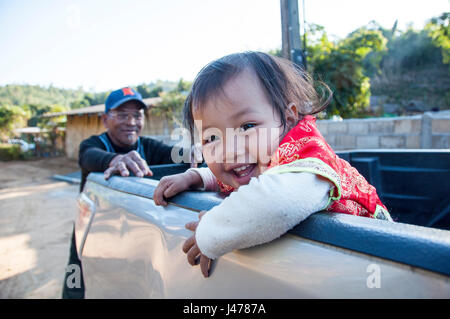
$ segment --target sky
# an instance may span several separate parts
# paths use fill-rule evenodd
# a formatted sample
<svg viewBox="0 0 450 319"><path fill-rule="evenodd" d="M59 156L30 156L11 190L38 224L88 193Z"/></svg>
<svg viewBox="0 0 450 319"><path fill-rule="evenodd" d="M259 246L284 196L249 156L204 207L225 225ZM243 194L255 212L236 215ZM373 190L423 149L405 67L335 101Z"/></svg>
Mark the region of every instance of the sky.
<svg viewBox="0 0 450 319"><path fill-rule="evenodd" d="M248 50L267 51L281 47L280 0L38 0L0 0L0 85L13 84L28 84L87 90L97 92L163 80L177 81L181 78L191 81L205 64L226 54ZM306 21L324 26L328 34L340 38L374 19L385 28L391 28L397 19L399 28L404 31L409 23L416 29L422 28L428 19L450 10L450 0L304 0ZM300 22L303 23L303 0L299 0Z"/></svg>

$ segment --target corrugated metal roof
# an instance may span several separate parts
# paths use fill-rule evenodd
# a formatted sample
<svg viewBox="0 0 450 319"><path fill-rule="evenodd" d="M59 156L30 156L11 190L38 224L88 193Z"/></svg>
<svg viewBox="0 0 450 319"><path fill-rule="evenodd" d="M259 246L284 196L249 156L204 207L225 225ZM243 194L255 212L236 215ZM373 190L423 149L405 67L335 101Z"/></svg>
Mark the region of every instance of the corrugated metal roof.
<svg viewBox="0 0 450 319"><path fill-rule="evenodd" d="M53 117L66 115L67 116L74 115L93 114L97 114L99 115L103 113L105 108L104 104L100 104L98 105L90 106L82 108L74 109L64 112L49 113L42 116L45 117ZM153 98L149 98L143 99L144 103L146 103L149 107L156 106L162 99L159 97L155 97Z"/></svg>

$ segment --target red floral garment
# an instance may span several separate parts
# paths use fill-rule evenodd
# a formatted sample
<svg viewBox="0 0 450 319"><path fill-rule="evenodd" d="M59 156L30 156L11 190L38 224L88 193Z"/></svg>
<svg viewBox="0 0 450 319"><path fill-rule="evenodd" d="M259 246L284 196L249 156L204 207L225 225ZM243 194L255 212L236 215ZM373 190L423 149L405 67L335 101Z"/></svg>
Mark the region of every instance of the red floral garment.
<svg viewBox="0 0 450 319"><path fill-rule="evenodd" d="M315 121L315 117L308 115L303 118L282 140L279 147L272 157L269 168L264 174L282 173L287 172L309 172L317 174L327 179L335 185L330 192L330 200L327 210L329 211L373 218L392 220L386 208L382 203L378 196L375 188L367 182L365 178L353 167L346 161L338 157L325 140L317 128ZM222 192L228 193L234 190L232 187L224 184L219 181L219 186Z"/></svg>

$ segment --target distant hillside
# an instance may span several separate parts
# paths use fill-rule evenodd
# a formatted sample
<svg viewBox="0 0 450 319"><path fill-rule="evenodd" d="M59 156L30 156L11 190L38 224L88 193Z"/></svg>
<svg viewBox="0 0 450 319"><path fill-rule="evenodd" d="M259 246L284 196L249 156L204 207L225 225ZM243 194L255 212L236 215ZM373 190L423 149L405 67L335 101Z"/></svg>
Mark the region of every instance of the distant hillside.
<svg viewBox="0 0 450 319"><path fill-rule="evenodd" d="M63 89L50 86L51 87L44 87L36 85L8 85L4 86L0 86L0 104L4 104L20 106L25 105L52 105L57 104L69 107L72 102L83 99L86 92L79 90Z"/></svg>
<svg viewBox="0 0 450 319"><path fill-rule="evenodd" d="M11 85L0 86L0 104L20 106L29 105L41 107L53 105L59 105L71 108L76 108L104 103L110 91L100 92L90 92L79 89L64 89L51 86L47 87L36 85L21 85L9 84ZM177 87L178 82L164 81L157 81L154 83L145 84L143 83L133 87L140 92L144 98L157 96L160 91L169 91Z"/></svg>

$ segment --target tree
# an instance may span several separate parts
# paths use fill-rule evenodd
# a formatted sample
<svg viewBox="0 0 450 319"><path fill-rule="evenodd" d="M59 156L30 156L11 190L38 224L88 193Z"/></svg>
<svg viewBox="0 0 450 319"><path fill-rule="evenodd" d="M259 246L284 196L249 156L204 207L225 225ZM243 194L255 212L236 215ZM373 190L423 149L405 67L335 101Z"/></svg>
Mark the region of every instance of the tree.
<svg viewBox="0 0 450 319"><path fill-rule="evenodd" d="M152 115L159 116L164 116L167 120L171 120L178 124L178 126L182 127L182 124L180 120L182 117L182 111L186 98L186 96L176 90L173 90L169 92L161 92L160 96L162 99L158 106L151 109L150 112Z"/></svg>
<svg viewBox="0 0 450 319"><path fill-rule="evenodd" d="M428 32L429 36L431 37L433 42L436 46L441 48L442 52L442 60L444 64L450 64L450 12L446 12L438 17L432 18L425 28Z"/></svg>
<svg viewBox="0 0 450 319"><path fill-rule="evenodd" d="M76 90L70 89L62 89L51 86L47 87L43 87L36 85L16 85L12 84L10 85L0 86L0 103L19 106L24 105L49 105L58 104L68 106L73 102L82 99L85 93L80 88Z"/></svg>
<svg viewBox="0 0 450 319"><path fill-rule="evenodd" d="M267 53L274 56L281 57L282 57L282 53L280 49L272 49L274 50L269 50Z"/></svg>
<svg viewBox="0 0 450 319"><path fill-rule="evenodd" d="M176 88L175 91L186 94L190 89L192 85L192 82L185 81L181 78L178 83Z"/></svg>
<svg viewBox="0 0 450 319"><path fill-rule="evenodd" d="M54 155L57 151L56 146L56 142L61 133L57 129L61 127L65 127L66 123L66 116L56 116L52 117L40 117L40 122L39 120L38 126L48 132L46 134L50 142L51 151ZM49 106L47 113L60 113L64 112L68 110L68 108L64 106L55 104L56 105Z"/></svg>
<svg viewBox="0 0 450 319"><path fill-rule="evenodd" d="M73 109L77 109L85 107L90 106L89 102L88 100L83 98L83 99L75 101L70 104L70 108Z"/></svg>
<svg viewBox="0 0 450 319"><path fill-rule="evenodd" d="M66 122L66 116L62 115L61 116L45 117L41 117L41 121L37 125L42 128L47 128L56 126L60 127L64 127ZM47 111L44 113L60 113L65 112L69 110L70 109L62 105L55 104L47 107Z"/></svg>
<svg viewBox="0 0 450 319"><path fill-rule="evenodd" d="M27 111L20 107L4 104L0 104L0 138L5 139L14 135L14 129L26 126L27 118L31 115Z"/></svg>
<svg viewBox="0 0 450 319"><path fill-rule="evenodd" d="M181 119L182 117L182 112L186 97L192 85L193 82L185 81L181 78L177 84L174 88L167 92L162 91L158 94L162 99L158 106L150 110L151 114L158 116L165 116L167 120L171 120L181 127L182 127Z"/></svg>
<svg viewBox="0 0 450 319"><path fill-rule="evenodd" d="M322 26L314 25L307 34L309 45L307 49L308 53L307 57L310 68L309 72L313 74L314 78L323 81L330 87L333 92L333 99L326 111L327 117L334 115L339 115L343 117L359 117L364 115L367 107L369 106L370 90L370 82L368 77L364 73L364 59L372 52L380 52L386 49L386 39L379 30L374 30L364 27L357 29L344 39L334 42L330 41ZM379 59L375 59L372 63L379 63Z"/></svg>
<svg viewBox="0 0 450 319"><path fill-rule="evenodd" d="M407 71L419 70L440 64L441 64L442 55L439 49L433 43L433 41L426 30L417 31L412 28L408 28L405 32L399 34L398 36L392 37L387 46L388 50L386 55L384 55L381 64L382 72L399 73Z"/></svg>
<svg viewBox="0 0 450 319"><path fill-rule="evenodd" d="M141 84L137 86L136 89L141 95L144 98L158 97L160 92L164 91L162 90L164 89L160 86L149 84Z"/></svg>

